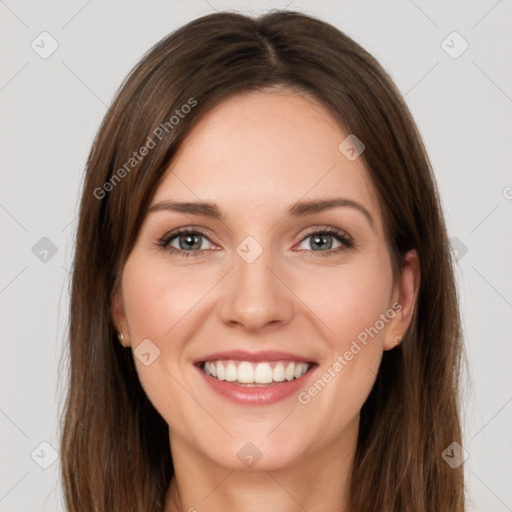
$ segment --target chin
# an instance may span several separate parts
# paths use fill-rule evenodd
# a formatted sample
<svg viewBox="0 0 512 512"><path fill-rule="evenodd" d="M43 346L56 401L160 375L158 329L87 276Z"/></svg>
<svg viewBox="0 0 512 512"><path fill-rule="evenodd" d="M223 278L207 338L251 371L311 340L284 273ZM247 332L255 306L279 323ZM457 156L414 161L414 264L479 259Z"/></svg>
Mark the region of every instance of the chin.
<svg viewBox="0 0 512 512"><path fill-rule="evenodd" d="M224 447L220 446L214 450L209 447L203 452L205 456L217 465L230 470L265 471L275 471L292 467L304 457L304 447L305 443L300 441L300 438L294 436L294 442L286 442L279 438L273 439L263 437L260 433L260 437L256 436L235 437L226 442Z"/></svg>

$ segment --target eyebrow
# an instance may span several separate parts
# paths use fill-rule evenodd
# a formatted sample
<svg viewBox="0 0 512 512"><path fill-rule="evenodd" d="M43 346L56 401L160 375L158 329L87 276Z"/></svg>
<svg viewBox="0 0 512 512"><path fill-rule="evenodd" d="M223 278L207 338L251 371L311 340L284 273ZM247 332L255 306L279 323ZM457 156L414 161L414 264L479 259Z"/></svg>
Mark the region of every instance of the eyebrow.
<svg viewBox="0 0 512 512"><path fill-rule="evenodd" d="M287 216L302 217L338 207L347 207L355 209L364 215L373 230L374 227L374 220L370 213L362 204L347 198L331 198L327 199L321 199L302 201L297 202L288 209L286 213ZM149 208L149 212L164 211L168 211L203 216L223 221L224 218L218 206L214 203L202 202L179 202L164 200L154 204Z"/></svg>

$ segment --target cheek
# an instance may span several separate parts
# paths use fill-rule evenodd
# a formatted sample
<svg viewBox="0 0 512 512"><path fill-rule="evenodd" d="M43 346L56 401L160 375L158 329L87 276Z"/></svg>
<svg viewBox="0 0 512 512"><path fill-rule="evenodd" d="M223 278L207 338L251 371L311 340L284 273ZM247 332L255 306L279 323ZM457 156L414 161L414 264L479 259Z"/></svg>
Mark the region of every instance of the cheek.
<svg viewBox="0 0 512 512"><path fill-rule="evenodd" d="M305 281L301 288L300 296L307 297L307 304L313 312L328 327L329 335L329 343L332 349L342 349L361 333L375 324L388 308L392 287L392 278L391 267L381 258L368 257L353 265L340 266L337 270L332 269L327 273L314 276Z"/></svg>
<svg viewBox="0 0 512 512"><path fill-rule="evenodd" d="M336 271L325 277L319 276L302 289L302 293L310 299L308 305L327 327L329 331L324 338L329 348L327 356L322 362L315 379L299 398L299 403L332 411L329 421L332 426L332 432L336 431L337 426L342 425L356 416L371 390L382 358L385 329L391 317L386 317L392 285L391 266L381 258L369 258L360 264L341 267ZM303 411L313 410L306 406Z"/></svg>
<svg viewBox="0 0 512 512"><path fill-rule="evenodd" d="M140 257L135 254L127 261L123 275L123 293L126 312L129 322L131 335L136 343L146 338L152 339L157 343L161 343L170 336L175 326L185 318L197 305L211 285L204 277L193 273L187 268L173 268L164 261L152 261Z"/></svg>
<svg viewBox="0 0 512 512"><path fill-rule="evenodd" d="M133 252L126 264L123 274L123 295L126 315L128 319L134 360L139 380L147 396L155 408L173 428L177 432L184 436L190 427L189 419L200 416L205 413L190 396L187 390L192 387L185 381L181 372L180 364L185 355L187 337L191 335L189 323L193 316L194 307L207 291L207 283L190 279L190 271L173 268L165 262L151 260ZM152 362L146 366L143 359L139 357L137 347L142 341L149 339L152 343L148 349Z"/></svg>

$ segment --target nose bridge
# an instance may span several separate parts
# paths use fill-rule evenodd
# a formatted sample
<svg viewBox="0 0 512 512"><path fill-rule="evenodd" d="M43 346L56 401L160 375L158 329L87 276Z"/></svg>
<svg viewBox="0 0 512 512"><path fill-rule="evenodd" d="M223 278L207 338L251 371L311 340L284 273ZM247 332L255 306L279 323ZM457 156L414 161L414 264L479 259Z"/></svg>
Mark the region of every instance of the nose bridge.
<svg viewBox="0 0 512 512"><path fill-rule="evenodd" d="M222 318L226 322L243 324L247 329L254 330L271 323L279 322L288 323L293 309L285 287L269 268L276 267L270 248L264 248L252 237L248 237L237 246L236 251L233 255L233 269L230 273L232 281L224 293L221 311Z"/></svg>

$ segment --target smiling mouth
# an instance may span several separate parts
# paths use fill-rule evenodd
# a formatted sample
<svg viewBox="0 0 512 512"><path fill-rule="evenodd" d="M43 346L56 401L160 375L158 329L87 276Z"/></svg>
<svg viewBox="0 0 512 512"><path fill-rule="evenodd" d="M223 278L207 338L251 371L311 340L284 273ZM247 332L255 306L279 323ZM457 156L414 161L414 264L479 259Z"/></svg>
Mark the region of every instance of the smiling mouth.
<svg viewBox="0 0 512 512"><path fill-rule="evenodd" d="M204 361L197 364L206 375L220 381L226 381L241 387L269 387L299 379L314 367L317 363L309 362L310 363L289 360L253 362L236 360L216 360L212 361Z"/></svg>

